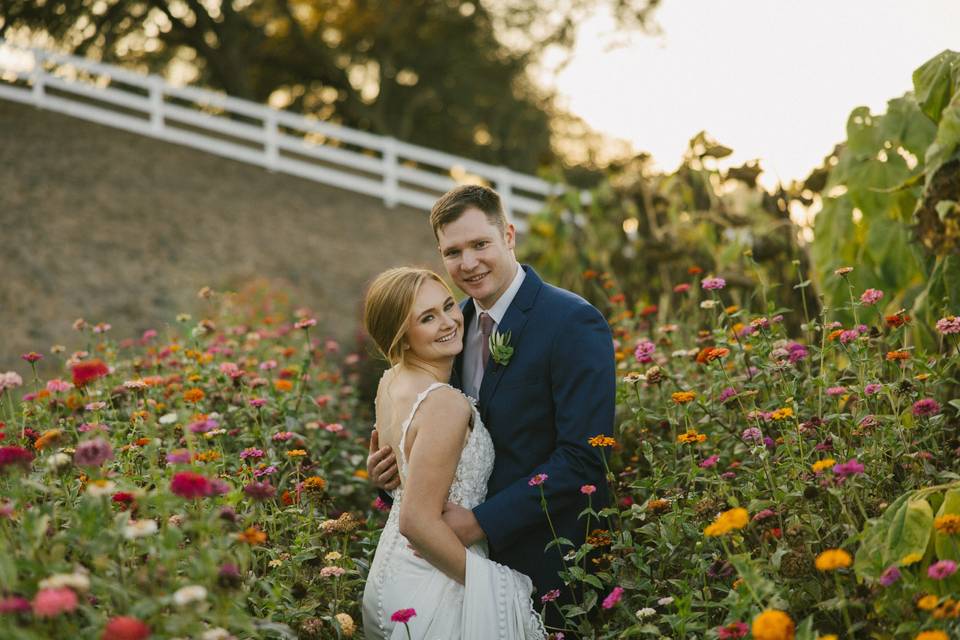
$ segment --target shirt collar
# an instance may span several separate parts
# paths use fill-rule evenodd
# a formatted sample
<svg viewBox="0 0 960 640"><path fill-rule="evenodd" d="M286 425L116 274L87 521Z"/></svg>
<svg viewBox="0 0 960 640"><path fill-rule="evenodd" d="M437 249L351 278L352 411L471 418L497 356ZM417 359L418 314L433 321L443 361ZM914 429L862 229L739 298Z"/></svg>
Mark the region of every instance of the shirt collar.
<svg viewBox="0 0 960 640"><path fill-rule="evenodd" d="M506 312L520 288L525 278L525 272L521 265L517 263L515 276L510 285L493 306L488 310L483 309L475 298L473 302L477 312L476 316L478 319L480 313L486 311L494 320L497 325L500 325Z"/></svg>

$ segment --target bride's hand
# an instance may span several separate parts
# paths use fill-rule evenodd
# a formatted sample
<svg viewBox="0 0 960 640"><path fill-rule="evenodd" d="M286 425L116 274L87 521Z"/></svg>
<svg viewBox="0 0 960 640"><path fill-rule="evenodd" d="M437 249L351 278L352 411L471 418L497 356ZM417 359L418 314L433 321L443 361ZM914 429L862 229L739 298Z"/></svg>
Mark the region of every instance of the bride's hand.
<svg viewBox="0 0 960 640"><path fill-rule="evenodd" d="M375 428L371 434L369 453L367 460L367 470L368 478L376 488L389 491L398 487L400 482L395 455L390 446L379 447L378 433Z"/></svg>
<svg viewBox="0 0 960 640"><path fill-rule="evenodd" d="M447 502L444 507L442 514L442 519L457 536L465 547L469 547L485 538L485 534L472 511L452 502Z"/></svg>

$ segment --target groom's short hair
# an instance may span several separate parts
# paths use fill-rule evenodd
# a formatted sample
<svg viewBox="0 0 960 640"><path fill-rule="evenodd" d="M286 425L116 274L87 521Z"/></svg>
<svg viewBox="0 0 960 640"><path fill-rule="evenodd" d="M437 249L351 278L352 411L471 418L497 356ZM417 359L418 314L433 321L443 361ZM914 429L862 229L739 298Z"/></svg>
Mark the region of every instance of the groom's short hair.
<svg viewBox="0 0 960 640"><path fill-rule="evenodd" d="M435 235L438 239L438 232L445 225L455 221L469 208L476 208L483 212L491 224L497 226L502 232L506 230L508 222L503 210L500 197L497 192L488 187L477 185L461 185L452 189L439 198L433 206L430 215L430 222Z"/></svg>

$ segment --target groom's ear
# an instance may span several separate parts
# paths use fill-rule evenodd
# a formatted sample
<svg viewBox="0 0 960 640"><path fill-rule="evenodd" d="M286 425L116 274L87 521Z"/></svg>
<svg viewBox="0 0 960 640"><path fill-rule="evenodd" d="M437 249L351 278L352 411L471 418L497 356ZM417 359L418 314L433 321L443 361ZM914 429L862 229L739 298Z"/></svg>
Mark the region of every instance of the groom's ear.
<svg viewBox="0 0 960 640"><path fill-rule="evenodd" d="M516 235L516 231L515 227L512 223L508 223L506 228L504 231L504 239L507 247L512 250L515 248Z"/></svg>

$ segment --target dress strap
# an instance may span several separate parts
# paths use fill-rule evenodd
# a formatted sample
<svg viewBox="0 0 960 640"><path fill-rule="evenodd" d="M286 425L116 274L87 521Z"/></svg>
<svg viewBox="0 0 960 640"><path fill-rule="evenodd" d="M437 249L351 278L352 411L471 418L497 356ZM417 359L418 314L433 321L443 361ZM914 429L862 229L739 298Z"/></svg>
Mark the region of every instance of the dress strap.
<svg viewBox="0 0 960 640"><path fill-rule="evenodd" d="M451 386L447 383L439 382L434 382L429 386L418 394L413 404L409 415L405 421L401 424L401 434L398 454L399 464L398 468L401 476L401 480L405 483L407 462L405 455L405 441L408 430L417 410L430 392L437 388Z"/></svg>

